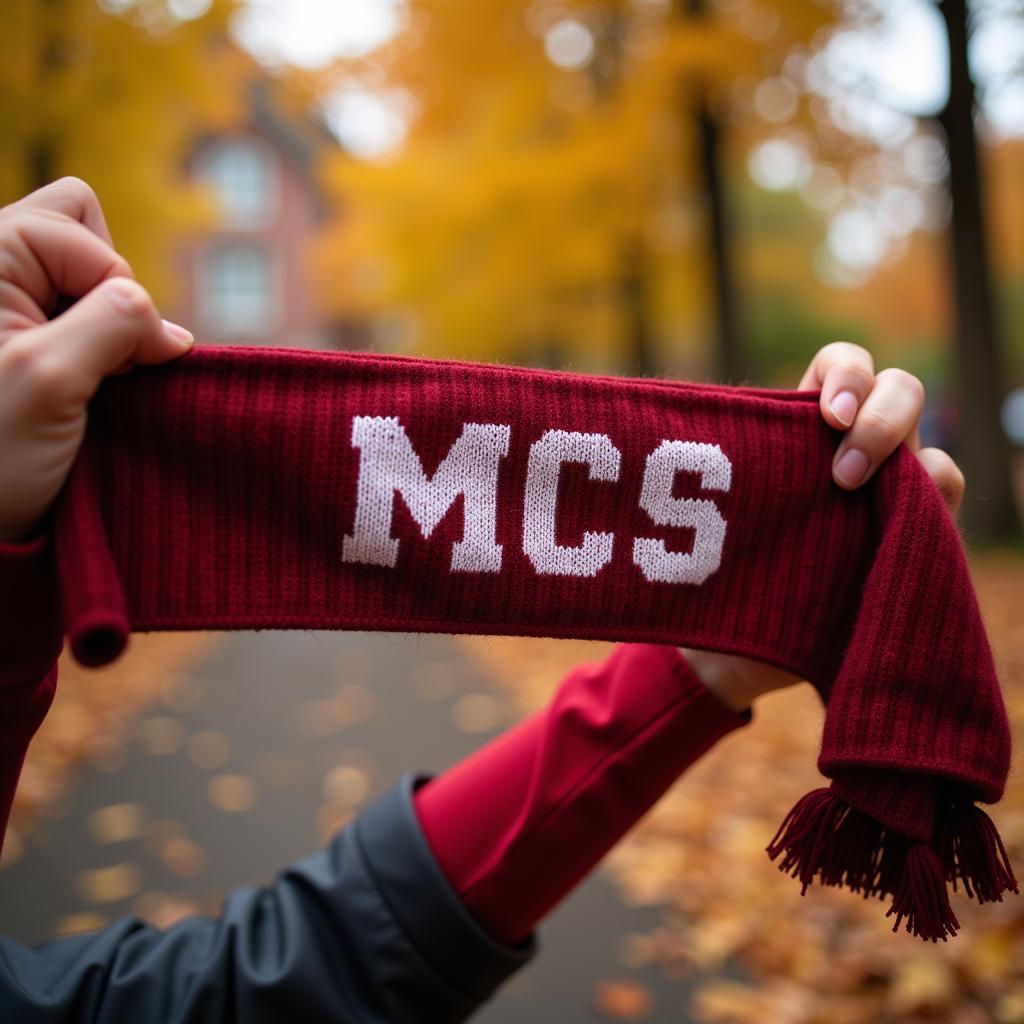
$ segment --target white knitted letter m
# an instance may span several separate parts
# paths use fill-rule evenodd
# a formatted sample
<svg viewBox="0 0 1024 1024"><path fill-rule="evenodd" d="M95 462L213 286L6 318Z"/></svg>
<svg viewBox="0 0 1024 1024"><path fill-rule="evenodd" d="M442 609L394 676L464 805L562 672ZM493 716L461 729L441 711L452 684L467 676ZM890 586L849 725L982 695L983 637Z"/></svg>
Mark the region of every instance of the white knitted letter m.
<svg viewBox="0 0 1024 1024"><path fill-rule="evenodd" d="M397 417L353 417L352 445L361 451L353 534L344 536L342 561L394 567L398 559L399 541L391 536L395 492L400 495L425 539L429 537L459 495L463 496L463 539L452 544L451 571L498 573L502 563L502 546L496 542L497 489L499 462L509 453L510 427L506 425L467 423L432 477L427 477L421 461Z"/></svg>

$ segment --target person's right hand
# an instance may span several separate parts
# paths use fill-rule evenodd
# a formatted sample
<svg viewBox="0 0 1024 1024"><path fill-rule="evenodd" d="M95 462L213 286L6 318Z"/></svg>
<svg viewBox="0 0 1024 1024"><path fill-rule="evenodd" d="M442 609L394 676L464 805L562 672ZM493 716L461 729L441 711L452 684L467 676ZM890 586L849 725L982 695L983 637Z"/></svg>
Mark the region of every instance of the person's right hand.
<svg viewBox="0 0 1024 1024"><path fill-rule="evenodd" d="M148 293L135 281L128 263L114 250L99 202L87 184L71 177L41 188L20 201L0 209L0 542L14 542L29 536L58 493L69 472L85 431L86 405L105 376L137 363L156 364L178 357L191 347L192 335L182 327L162 321ZM79 300L50 321L61 300Z"/></svg>
<svg viewBox="0 0 1024 1024"><path fill-rule="evenodd" d="M837 485L846 490L855 490L868 481L877 469L904 442L915 454L942 495L952 515L956 516L964 495L964 476L948 454L936 448L920 448L919 428L925 395L922 383L906 371L892 367L876 374L872 355L863 347L836 341L819 350L805 372L799 386L800 390L820 390L819 406L823 419L832 427L846 433L832 461L831 474ZM801 682L798 677L778 667L740 656L708 651L684 650L684 655L703 683L733 710L743 711L757 696Z"/></svg>

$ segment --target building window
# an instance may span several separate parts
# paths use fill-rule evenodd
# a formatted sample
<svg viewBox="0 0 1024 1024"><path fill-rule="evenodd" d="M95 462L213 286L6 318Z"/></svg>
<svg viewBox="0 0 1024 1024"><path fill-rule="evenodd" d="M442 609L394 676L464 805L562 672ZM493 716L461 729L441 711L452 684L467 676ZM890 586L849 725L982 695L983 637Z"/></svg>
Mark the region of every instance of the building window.
<svg viewBox="0 0 1024 1024"><path fill-rule="evenodd" d="M274 209L276 184L271 158L262 146L252 141L233 140L218 144L208 152L203 162L202 173L213 188L219 210L226 224L235 227L261 227L266 225Z"/></svg>
<svg viewBox="0 0 1024 1024"><path fill-rule="evenodd" d="M265 248L248 245L233 245L215 248L208 256L204 276L205 318L214 333L231 336L249 333L265 337L275 326L276 289L270 255Z"/></svg>

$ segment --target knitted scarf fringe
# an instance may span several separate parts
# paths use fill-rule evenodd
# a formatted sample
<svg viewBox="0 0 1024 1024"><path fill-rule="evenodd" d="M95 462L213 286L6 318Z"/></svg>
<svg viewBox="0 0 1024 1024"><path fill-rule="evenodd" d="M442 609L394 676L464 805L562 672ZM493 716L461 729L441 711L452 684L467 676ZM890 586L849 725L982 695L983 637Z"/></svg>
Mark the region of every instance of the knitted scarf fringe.
<svg viewBox="0 0 1024 1024"><path fill-rule="evenodd" d="M808 792L789 812L766 849L772 862L778 860L779 869L802 882L802 895L817 878L825 886L844 886L867 897L893 895L892 904L885 916L895 916L894 931L904 922L907 932L934 942L957 934L960 925L949 902L947 884L962 881L965 893L980 903L1002 900L1003 891L1019 892L1004 844L988 814L972 803L955 803L945 811L935 844L911 840L853 807L827 787Z"/></svg>

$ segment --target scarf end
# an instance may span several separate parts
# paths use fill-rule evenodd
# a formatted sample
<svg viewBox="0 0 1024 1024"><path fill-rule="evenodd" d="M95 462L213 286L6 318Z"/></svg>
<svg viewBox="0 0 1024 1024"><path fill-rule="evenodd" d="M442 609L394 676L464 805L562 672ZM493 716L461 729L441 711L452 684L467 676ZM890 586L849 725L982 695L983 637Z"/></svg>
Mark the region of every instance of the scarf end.
<svg viewBox="0 0 1024 1024"><path fill-rule="evenodd" d="M956 892L958 880L962 881L966 894L981 903L1002 901L1003 892L1019 893L1019 887L1005 847L994 823L982 808L972 803L959 803L952 808L940 829L939 852L948 878Z"/></svg>
<svg viewBox="0 0 1024 1024"><path fill-rule="evenodd" d="M90 437L87 435L56 506L54 528L58 560L58 574L65 631L72 651L80 664L87 667L100 667L115 661L127 646L130 630L124 594L119 574L111 553L97 493Z"/></svg>
<svg viewBox="0 0 1024 1024"><path fill-rule="evenodd" d="M817 878L825 886L844 886L867 897L893 895L892 905L885 916L895 916L894 932L905 922L907 932L934 942L957 934L960 925L950 905L946 883L962 881L966 894L982 903L1002 900L1003 892L1019 893L1018 885L1005 848L992 821L984 811L972 804L956 804L946 814L937 844L913 841L851 806L828 787L808 792L790 811L766 849L772 862L778 860L779 869L802 882L802 895Z"/></svg>

